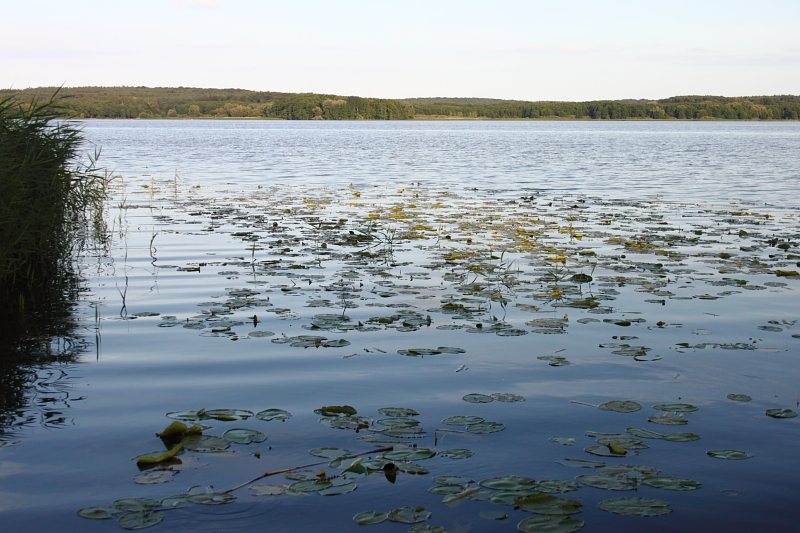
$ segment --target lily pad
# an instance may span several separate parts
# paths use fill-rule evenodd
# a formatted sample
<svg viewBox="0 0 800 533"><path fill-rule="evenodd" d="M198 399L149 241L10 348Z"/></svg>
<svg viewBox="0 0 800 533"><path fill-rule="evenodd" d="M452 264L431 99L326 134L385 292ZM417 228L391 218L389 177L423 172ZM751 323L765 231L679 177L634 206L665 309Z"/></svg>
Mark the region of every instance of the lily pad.
<svg viewBox="0 0 800 533"><path fill-rule="evenodd" d="M665 425L684 425L688 424L688 419L684 418L672 416L664 415L662 416L658 416L648 417L648 421L654 423Z"/></svg>
<svg viewBox="0 0 800 533"><path fill-rule="evenodd" d="M274 408L260 411L255 415L258 419L266 421L270 421L275 420L284 421L291 418L292 414L290 412L280 409L275 409Z"/></svg>
<svg viewBox="0 0 800 533"><path fill-rule="evenodd" d="M628 400L613 400L615 401L604 402L597 407L602 410L626 413L634 412L642 409L642 405L637 402Z"/></svg>
<svg viewBox="0 0 800 533"><path fill-rule="evenodd" d="M726 397L731 400L741 402L747 402L752 400L753 399L749 396L744 394L728 394Z"/></svg>
<svg viewBox="0 0 800 533"><path fill-rule="evenodd" d="M656 476L652 477L646 477L641 480L641 483L652 487L670 490L683 491L699 489L701 487L701 483L692 479L667 476Z"/></svg>
<svg viewBox="0 0 800 533"><path fill-rule="evenodd" d="M597 443L607 446L616 445L626 449L626 450L635 449L646 449L650 447L646 445L641 441L642 440L629 437L617 436L612 436L608 437L602 437L597 439Z"/></svg>
<svg viewBox="0 0 800 533"><path fill-rule="evenodd" d="M286 487L266 484L255 484L248 487L253 491L252 495L256 496L269 495L278 495L286 493Z"/></svg>
<svg viewBox="0 0 800 533"><path fill-rule="evenodd" d="M480 481L480 485L486 488L505 491L535 490L536 486L536 482L533 478L522 477L514 475L507 476L490 478Z"/></svg>
<svg viewBox="0 0 800 533"><path fill-rule="evenodd" d="M339 495L351 492L357 488L356 483L350 483L335 485L316 492L320 495L325 496Z"/></svg>
<svg viewBox="0 0 800 533"><path fill-rule="evenodd" d="M197 452L207 452L224 450L230 446L230 441L224 438L210 435L191 435L184 438L181 443L185 449Z"/></svg>
<svg viewBox="0 0 800 533"><path fill-rule="evenodd" d="M660 439L664 437L664 435L656 432L645 429L635 428L626 428L626 432L637 437L644 438L656 439Z"/></svg>
<svg viewBox="0 0 800 533"><path fill-rule="evenodd" d="M580 489L580 484L572 481L554 480L541 480L536 485L536 490L545 493L562 493L574 491Z"/></svg>
<svg viewBox="0 0 800 533"><path fill-rule="evenodd" d="M664 404L654 405L653 408L663 411L678 412L693 412L698 410L698 407L690 404L680 403L673 403L671 404Z"/></svg>
<svg viewBox="0 0 800 533"><path fill-rule="evenodd" d="M668 503L658 500L643 498L620 498L599 502L598 507L603 510L617 514L631 516L643 517L648 516L657 516L667 514L673 512Z"/></svg>
<svg viewBox="0 0 800 533"><path fill-rule="evenodd" d="M188 497L187 500L197 504L208 505L219 505L231 503L236 499L236 495L214 492L193 494Z"/></svg>
<svg viewBox="0 0 800 533"><path fill-rule="evenodd" d="M223 434L223 438L233 442L241 444L258 443L265 441L267 437L265 434L259 431L247 429L241 429L237 428L228 430Z"/></svg>
<svg viewBox="0 0 800 533"><path fill-rule="evenodd" d="M391 461L415 461L430 458L436 455L436 452L426 448L408 448L406 449L398 449L385 452L382 456L385 459Z"/></svg>
<svg viewBox="0 0 800 533"><path fill-rule="evenodd" d="M701 438L700 436L692 433L685 433L677 432L664 435L663 439L668 441L677 442L686 442L698 440Z"/></svg>
<svg viewBox="0 0 800 533"><path fill-rule="evenodd" d="M449 449L447 450L439 451L438 454L440 456L447 457L453 459L461 459L468 458L474 455L474 451L467 449Z"/></svg>
<svg viewBox="0 0 800 533"><path fill-rule="evenodd" d="M795 411L788 409L766 409L766 415L773 418L792 418L797 416L797 413Z"/></svg>
<svg viewBox="0 0 800 533"><path fill-rule="evenodd" d="M576 477L577 481L585 485L606 490L617 490L621 491L628 490L636 490L638 484L635 478L634 479L628 478L622 475L597 474L591 475L583 475Z"/></svg>
<svg viewBox="0 0 800 533"><path fill-rule="evenodd" d="M253 331L248 334L248 337L253 338L263 338L270 337L275 335L275 333L270 331L260 330L262 331Z"/></svg>
<svg viewBox="0 0 800 533"><path fill-rule="evenodd" d="M620 447L612 450L612 446L599 445L597 446L591 446L584 449L588 453L604 457L624 457L629 454L624 448ZM631 451L633 452L629 452L634 455L639 452Z"/></svg>
<svg viewBox="0 0 800 533"><path fill-rule="evenodd" d="M496 334L499 336L521 336L526 335L529 333L527 330L515 328L505 329L497 331Z"/></svg>
<svg viewBox="0 0 800 533"><path fill-rule="evenodd" d="M569 517L563 518L559 516L534 516L525 519L520 522L516 528L523 533L572 533L581 529L584 525L583 521Z"/></svg>
<svg viewBox="0 0 800 533"><path fill-rule="evenodd" d="M378 412L383 415L391 417L403 417L416 416L420 414L416 411L408 408L388 407L390 408L382 408L378 409Z"/></svg>
<svg viewBox="0 0 800 533"><path fill-rule="evenodd" d="M463 400L472 403L489 403L495 400L491 397L486 395L475 393L471 393L473 394L468 394L462 397Z"/></svg>
<svg viewBox="0 0 800 533"><path fill-rule="evenodd" d="M121 511L113 507L91 507L78 510L77 514L82 517L86 518L99 520L112 518L118 515Z"/></svg>
<svg viewBox="0 0 800 533"><path fill-rule="evenodd" d="M118 525L123 529L132 530L143 529L160 523L164 517L163 513L156 511L135 511L121 516L117 521Z"/></svg>
<svg viewBox="0 0 800 533"><path fill-rule="evenodd" d="M625 476L630 478L648 476L654 476L661 472L657 468L640 465L626 464L619 464L617 465L606 465L595 467L595 472L604 475L618 475Z"/></svg>
<svg viewBox="0 0 800 533"><path fill-rule="evenodd" d="M423 508L416 508L422 510L417 510L410 507L402 507L404 508L399 508L392 511L388 514L388 520L398 522L410 524L422 522L428 519L431 515L431 513Z"/></svg>
<svg viewBox="0 0 800 533"><path fill-rule="evenodd" d="M410 528L408 533L445 533L443 526L430 526L426 524L418 524Z"/></svg>
<svg viewBox="0 0 800 533"><path fill-rule="evenodd" d="M233 409L214 409L205 411L204 417L208 418L212 418L216 420L223 421L245 420L250 417L254 416L253 412L245 410Z"/></svg>
<svg viewBox="0 0 800 533"><path fill-rule="evenodd" d="M360 525L372 525L380 523L384 521L388 518L388 513L383 512L367 511L359 513L353 517L353 521Z"/></svg>
<svg viewBox="0 0 800 533"><path fill-rule="evenodd" d="M475 482L474 480L468 477L460 476L438 476L431 479L436 483L450 485L456 484L463 485Z"/></svg>
<svg viewBox="0 0 800 533"><path fill-rule="evenodd" d="M435 350L437 350L442 353L453 354L459 354L466 353L466 350L461 348L455 347L439 347Z"/></svg>
<svg viewBox="0 0 800 533"><path fill-rule="evenodd" d="M319 479L307 479L292 483L289 487L290 489L301 492L314 492L326 489L332 486L332 482Z"/></svg>
<svg viewBox="0 0 800 533"><path fill-rule="evenodd" d="M520 497L515 500L516 505L523 510L534 513L545 515L569 515L581 512L582 503L578 501L545 494L535 494L523 497Z"/></svg>
<svg viewBox="0 0 800 533"><path fill-rule="evenodd" d="M169 469L160 469L143 472L133 476L133 481L138 484L153 484L169 482L177 472Z"/></svg>
<svg viewBox="0 0 800 533"><path fill-rule="evenodd" d="M149 510L160 506L162 501L145 498L125 498L116 500L112 504L113 507L121 511L132 511L132 512Z"/></svg>
<svg viewBox="0 0 800 533"><path fill-rule="evenodd" d="M443 419L442 422L449 425L467 425L476 424L484 421L484 419L480 417L468 415L457 415L459 416L454 416Z"/></svg>
<svg viewBox="0 0 800 533"><path fill-rule="evenodd" d="M464 490L464 486L459 484L445 484L441 485L437 485L429 489L429 493L440 495L451 495L460 493Z"/></svg>
<svg viewBox="0 0 800 533"><path fill-rule="evenodd" d="M525 399L523 396L510 393L494 393L490 395L494 400L504 402L508 402L508 403L524 401Z"/></svg>
<svg viewBox="0 0 800 533"><path fill-rule="evenodd" d="M479 423L473 424L466 426L466 431L479 434L490 433L498 432L505 429L505 425L501 423L493 422L481 422Z"/></svg>
<svg viewBox="0 0 800 533"><path fill-rule="evenodd" d="M515 505L515 498L524 497L539 493L534 490L513 490L511 491L502 491L492 494L489 500L492 503L500 505Z"/></svg>
<svg viewBox="0 0 800 533"><path fill-rule="evenodd" d="M755 455L748 452L736 450L722 449L720 450L712 450L705 453L711 457L722 459L737 460L741 460L751 458Z"/></svg>
<svg viewBox="0 0 800 533"><path fill-rule="evenodd" d="M331 447L325 447L323 448L316 448L309 450L309 454L319 457L331 459L335 459L351 455L351 453L349 450Z"/></svg>
<svg viewBox="0 0 800 533"><path fill-rule="evenodd" d="M330 417L347 416L351 416L357 414L356 409L351 406L345 405L343 406L329 406L323 407L319 409L314 410L315 413L324 416Z"/></svg>
<svg viewBox="0 0 800 533"><path fill-rule="evenodd" d="M378 424L380 424L389 427L414 427L419 425L419 421L411 418L396 417L394 418L390 418L378 420Z"/></svg>

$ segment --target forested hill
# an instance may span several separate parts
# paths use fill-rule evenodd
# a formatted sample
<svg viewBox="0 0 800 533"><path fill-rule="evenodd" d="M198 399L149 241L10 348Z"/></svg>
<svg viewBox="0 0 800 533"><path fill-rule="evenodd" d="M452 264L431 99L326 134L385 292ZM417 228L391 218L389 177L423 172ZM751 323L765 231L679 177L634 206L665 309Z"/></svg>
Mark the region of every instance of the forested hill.
<svg viewBox="0 0 800 533"><path fill-rule="evenodd" d="M369 98L305 93L301 94L227 89L119 87L60 88L65 113L77 118L267 118L297 120L321 119L326 120L361 119L386 120L425 119L616 119L668 119L797 120L800 115L800 95L737 97L705 96L678 96L657 100L634 99L579 102L542 101L532 102L483 98L411 98L402 100ZM49 97L57 90L55 86L21 90L0 90L0 99L9 96L23 100Z"/></svg>

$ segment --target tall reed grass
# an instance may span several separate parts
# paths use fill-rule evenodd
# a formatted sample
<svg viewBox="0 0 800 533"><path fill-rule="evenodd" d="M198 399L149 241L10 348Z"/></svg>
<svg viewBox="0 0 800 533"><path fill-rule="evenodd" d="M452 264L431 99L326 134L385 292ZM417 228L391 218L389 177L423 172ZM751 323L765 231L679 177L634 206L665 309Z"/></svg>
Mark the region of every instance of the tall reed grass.
<svg viewBox="0 0 800 533"><path fill-rule="evenodd" d="M98 152L91 156L83 156L84 141L79 125L62 118L64 111L57 94L49 98L19 102L10 97L0 99L0 304L6 312L24 310L34 304L45 303L73 282L73 260L93 222L102 216L102 209L108 178L97 170L95 163Z"/></svg>

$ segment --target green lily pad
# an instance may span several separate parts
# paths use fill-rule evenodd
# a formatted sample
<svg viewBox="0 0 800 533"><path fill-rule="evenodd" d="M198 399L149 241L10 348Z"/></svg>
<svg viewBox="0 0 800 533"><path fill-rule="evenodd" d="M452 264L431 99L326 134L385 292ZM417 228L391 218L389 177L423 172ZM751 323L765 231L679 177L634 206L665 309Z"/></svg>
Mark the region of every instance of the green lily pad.
<svg viewBox="0 0 800 533"><path fill-rule="evenodd" d="M466 353L466 350L461 348L455 347L439 347L435 350L437 350L442 353L453 354L459 354Z"/></svg>
<svg viewBox="0 0 800 533"><path fill-rule="evenodd" d="M755 455L748 452L736 450L731 450L723 449L721 450L713 450L706 452L710 457L733 460L741 460L751 458Z"/></svg>
<svg viewBox="0 0 800 533"><path fill-rule="evenodd" d="M121 511L130 511L134 512L139 511L146 511L161 505L161 501L147 498L126 498L122 499L116 500L112 503L113 507Z"/></svg>
<svg viewBox="0 0 800 533"><path fill-rule="evenodd" d="M501 423L493 422L482 422L474 424L466 426L466 432L481 434L498 432L505 429L505 425Z"/></svg>
<svg viewBox="0 0 800 533"><path fill-rule="evenodd" d="M559 516L534 516L525 519L520 522L516 528L523 533L572 533L581 529L584 525L583 521L569 517L563 518Z"/></svg>
<svg viewBox="0 0 800 533"><path fill-rule="evenodd" d="M664 435L663 439L668 441L677 442L686 442L698 440L701 438L700 436L692 433L685 433L677 432Z"/></svg>
<svg viewBox="0 0 800 533"><path fill-rule="evenodd" d="M606 490L617 490L621 491L628 490L636 490L638 484L636 480L619 475L599 474L583 475L576 477L577 481L585 485Z"/></svg>
<svg viewBox="0 0 800 533"><path fill-rule="evenodd" d="M388 407L390 408L382 408L378 409L378 412L383 415L391 417L403 417L416 416L420 414L416 411L408 408Z"/></svg>
<svg viewBox="0 0 800 533"><path fill-rule="evenodd" d="M467 415L460 415L458 416L454 416L443 419L442 422L449 425L467 425L476 424L484 421L484 419L480 417Z"/></svg>
<svg viewBox="0 0 800 533"><path fill-rule="evenodd" d="M626 413L634 412L642 409L642 405L637 402L628 400L624 401L620 400L613 400L615 401L604 402L597 407L602 410Z"/></svg>
<svg viewBox="0 0 800 533"><path fill-rule="evenodd" d="M121 528L129 530L134 530L146 528L160 523L164 517L163 513L156 511L135 511L122 516L116 521Z"/></svg>
<svg viewBox="0 0 800 533"><path fill-rule="evenodd" d="M194 503L205 505L219 505L231 503L236 499L236 495L222 493L210 492L193 494L186 499Z"/></svg>
<svg viewBox="0 0 800 533"><path fill-rule="evenodd" d="M662 416L658 416L648 417L648 421L654 423L665 425L684 425L688 424L688 420L685 418L664 415Z"/></svg>
<svg viewBox="0 0 800 533"><path fill-rule="evenodd" d="M266 484L255 484L248 487L253 491L252 495L256 496L269 495L278 495L286 493L286 487Z"/></svg>
<svg viewBox="0 0 800 533"><path fill-rule="evenodd" d="M173 470L165 469L159 469L143 472L133 476L133 481L138 484L155 484L168 482L172 480L172 478L177 472Z"/></svg>
<svg viewBox="0 0 800 533"><path fill-rule="evenodd" d="M188 500L188 497L192 494L186 493L177 494L166 497L161 500L160 506L169 508L176 507L181 504Z"/></svg>
<svg viewBox="0 0 800 533"><path fill-rule="evenodd" d="M254 430L237 428L228 430L223 434L223 438L233 442L241 444L258 443L265 441L267 437L264 433Z"/></svg>
<svg viewBox="0 0 800 533"><path fill-rule="evenodd" d="M494 393L490 395L494 400L498 401L511 403L516 402L525 401L525 398L523 396L510 393Z"/></svg>
<svg viewBox="0 0 800 533"><path fill-rule="evenodd" d="M576 500L572 500L545 494L535 494L523 497L520 497L515 500L516 505L523 510L534 513L545 515L569 515L581 512L580 508L583 504Z"/></svg>
<svg viewBox="0 0 800 533"><path fill-rule="evenodd" d="M480 485L486 488L505 491L535 490L536 486L536 482L533 478L522 477L514 475L507 476L490 478L480 481Z"/></svg>
<svg viewBox="0 0 800 533"><path fill-rule="evenodd" d="M329 417L350 416L357 414L356 408L347 405L342 406L329 406L323 407L314 411L315 413L320 415Z"/></svg>
<svg viewBox="0 0 800 533"><path fill-rule="evenodd" d="M398 522L410 524L422 522L426 520L431 516L431 512L423 509L418 511L410 507L403 507L391 511L388 516L388 520Z"/></svg>
<svg viewBox="0 0 800 533"><path fill-rule="evenodd" d="M448 485L452 485L456 484L461 485L469 484L474 482L474 480L468 477L460 476L438 476L431 479L436 483Z"/></svg>
<svg viewBox="0 0 800 533"><path fill-rule="evenodd" d="M405 349L397 350L397 353L408 356L416 356L435 355L443 353L438 350L434 349L418 348L414 348L410 349Z"/></svg>
<svg viewBox="0 0 800 533"><path fill-rule="evenodd" d="M473 394L468 394L462 397L463 400L472 403L489 403L495 400L491 397L486 395L475 393L471 393Z"/></svg>
<svg viewBox="0 0 800 533"><path fill-rule="evenodd" d="M248 337L253 338L263 338L270 337L275 335L275 333L270 331L260 330L262 331L253 331L248 334Z"/></svg>
<svg viewBox="0 0 800 533"><path fill-rule="evenodd" d="M690 404L680 403L672 403L670 404L664 404L654 405L653 408L664 411L677 412L693 412L698 410L698 407Z"/></svg>
<svg viewBox="0 0 800 533"><path fill-rule="evenodd" d="M556 462L565 466L581 468L591 468L603 466L606 464L602 461L598 461L579 459L566 458L561 461Z"/></svg>
<svg viewBox="0 0 800 533"><path fill-rule="evenodd" d="M650 447L646 445L641 441L642 440L629 437L617 436L612 436L608 437L602 437L597 439L597 443L607 446L616 445L626 449L626 450L637 449L646 449Z"/></svg>
<svg viewBox="0 0 800 533"><path fill-rule="evenodd" d="M274 408L260 411L255 415L258 419L266 421L270 421L275 420L284 421L291 418L292 414L290 412L280 409L275 409Z"/></svg>
<svg viewBox="0 0 800 533"><path fill-rule="evenodd" d="M329 481L325 481L318 479L308 479L304 480L298 481L289 485L290 489L301 492L314 492L329 488L333 484Z"/></svg>
<svg viewBox="0 0 800 533"><path fill-rule="evenodd" d="M507 514L501 511L483 511L479 513L479 517L489 520L503 520L509 517Z"/></svg>
<svg viewBox="0 0 800 533"><path fill-rule="evenodd" d="M599 502L598 507L603 510L617 514L631 516L643 517L648 516L657 516L670 513L672 510L667 502L652 499L642 498L620 498Z"/></svg>
<svg viewBox="0 0 800 533"><path fill-rule="evenodd" d="M595 467L595 472L599 474L608 475L617 475L629 477L633 477L654 476L661 472L660 470L652 467L628 464L620 464L616 465L605 465Z"/></svg>
<svg viewBox="0 0 800 533"><path fill-rule="evenodd" d="M210 418L221 421L245 420L250 417L254 416L253 412L245 410L233 409L214 409L205 411L204 415L206 418Z"/></svg>
<svg viewBox="0 0 800 533"><path fill-rule="evenodd" d="M536 485L536 490L545 493L562 493L574 491L580 489L580 484L572 481L554 480L541 480Z"/></svg>
<svg viewBox="0 0 800 533"><path fill-rule="evenodd" d="M447 457L453 459L461 459L468 458L474 455L474 451L467 449L449 449L447 450L439 451L438 454L440 456Z"/></svg>
<svg viewBox="0 0 800 533"><path fill-rule="evenodd" d="M626 428L626 432L637 437L643 438L656 439L660 439L664 437L664 435L656 432L645 429L637 428Z"/></svg>
<svg viewBox="0 0 800 533"><path fill-rule="evenodd" d="M652 487L670 490L683 491L699 489L701 487L701 483L692 479L667 476L657 476L653 477L646 477L641 480L641 483Z"/></svg>
<svg viewBox="0 0 800 533"><path fill-rule="evenodd" d="M515 505L515 499L519 497L524 497L539 493L534 490L513 490L511 491L502 491L492 494L489 500L492 503L502 505Z"/></svg>
<svg viewBox="0 0 800 533"><path fill-rule="evenodd" d="M322 448L316 448L309 450L309 454L319 457L331 459L335 459L351 455L351 453L349 450L331 447L324 447Z"/></svg>
<svg viewBox="0 0 800 533"><path fill-rule="evenodd" d="M639 453L634 451L630 452L621 447L617 447L616 449L612 449L612 447L604 445L599 445L597 446L591 446L584 449L587 453L599 456L606 457L625 457L626 455Z"/></svg>
<svg viewBox="0 0 800 533"><path fill-rule="evenodd" d="M451 495L461 493L464 489L464 485L454 484L445 484L441 485L437 485L429 489L429 493L440 495Z"/></svg>
<svg viewBox="0 0 800 533"><path fill-rule="evenodd" d="M520 336L527 335L529 332L523 329L512 328L510 329L505 329L497 331L496 334L499 336Z"/></svg>
<svg viewBox="0 0 800 533"><path fill-rule="evenodd" d="M357 488L357 484L351 482L345 484L335 485L316 492L320 495L327 496L338 495L347 493L351 492Z"/></svg>
<svg viewBox="0 0 800 533"><path fill-rule="evenodd" d="M99 520L112 518L118 515L121 511L113 507L91 507L78 510L77 514L82 517L86 518Z"/></svg>
<svg viewBox="0 0 800 533"><path fill-rule="evenodd" d="M384 435L392 437L411 438L416 438L421 437L424 432L421 427L400 427L396 428L391 428L383 431Z"/></svg>
<svg viewBox="0 0 800 533"><path fill-rule="evenodd" d="M436 455L436 452L426 448L410 448L406 449L401 449L388 451L380 456L389 461L415 461L430 458Z"/></svg>
<svg viewBox="0 0 800 533"><path fill-rule="evenodd" d="M210 435L191 435L184 438L181 443L185 449L197 452L204 452L224 450L230 446L230 441L224 438Z"/></svg>
<svg viewBox="0 0 800 533"><path fill-rule="evenodd" d="M288 479L297 481L300 480L314 480L318 479L317 472L310 470L296 470L291 472L287 472L284 476Z"/></svg>
<svg viewBox="0 0 800 533"><path fill-rule="evenodd" d="M419 425L419 421L414 419L408 418L397 417L395 418L389 418L378 420L377 423L388 427L414 427Z"/></svg>
<svg viewBox="0 0 800 533"><path fill-rule="evenodd" d="M420 465L406 462L403 462L396 465L399 470L408 474L415 475L427 475L430 471L426 468Z"/></svg>
<svg viewBox="0 0 800 533"><path fill-rule="evenodd" d="M430 526L426 524L418 524L410 528L408 533L445 533L444 529L440 526Z"/></svg>
<svg viewBox="0 0 800 533"><path fill-rule="evenodd" d="M792 418L797 416L797 413L795 411L788 409L766 409L766 415L773 418Z"/></svg>
<svg viewBox="0 0 800 533"><path fill-rule="evenodd" d="M353 521L360 525L372 525L380 523L384 521L388 518L388 513L383 512L367 511L359 513L353 517Z"/></svg>
<svg viewBox="0 0 800 533"><path fill-rule="evenodd" d="M741 402L747 402L752 400L753 399L749 396L744 394L728 394L726 397L731 400Z"/></svg>

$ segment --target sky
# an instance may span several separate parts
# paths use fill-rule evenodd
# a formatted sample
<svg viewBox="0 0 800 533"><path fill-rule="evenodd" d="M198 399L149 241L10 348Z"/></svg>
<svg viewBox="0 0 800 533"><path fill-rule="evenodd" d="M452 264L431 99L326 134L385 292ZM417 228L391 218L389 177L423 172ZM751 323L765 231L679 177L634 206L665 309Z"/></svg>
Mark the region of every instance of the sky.
<svg viewBox="0 0 800 533"><path fill-rule="evenodd" d="M633 98L654 99L686 94L730 96L800 94L800 0L673 0L669 1L509 0L368 0L291 0L2 0L4 20L0 38L0 88L101 86L206 87L285 92L305 92L387 98L460 97L574 101Z"/></svg>

